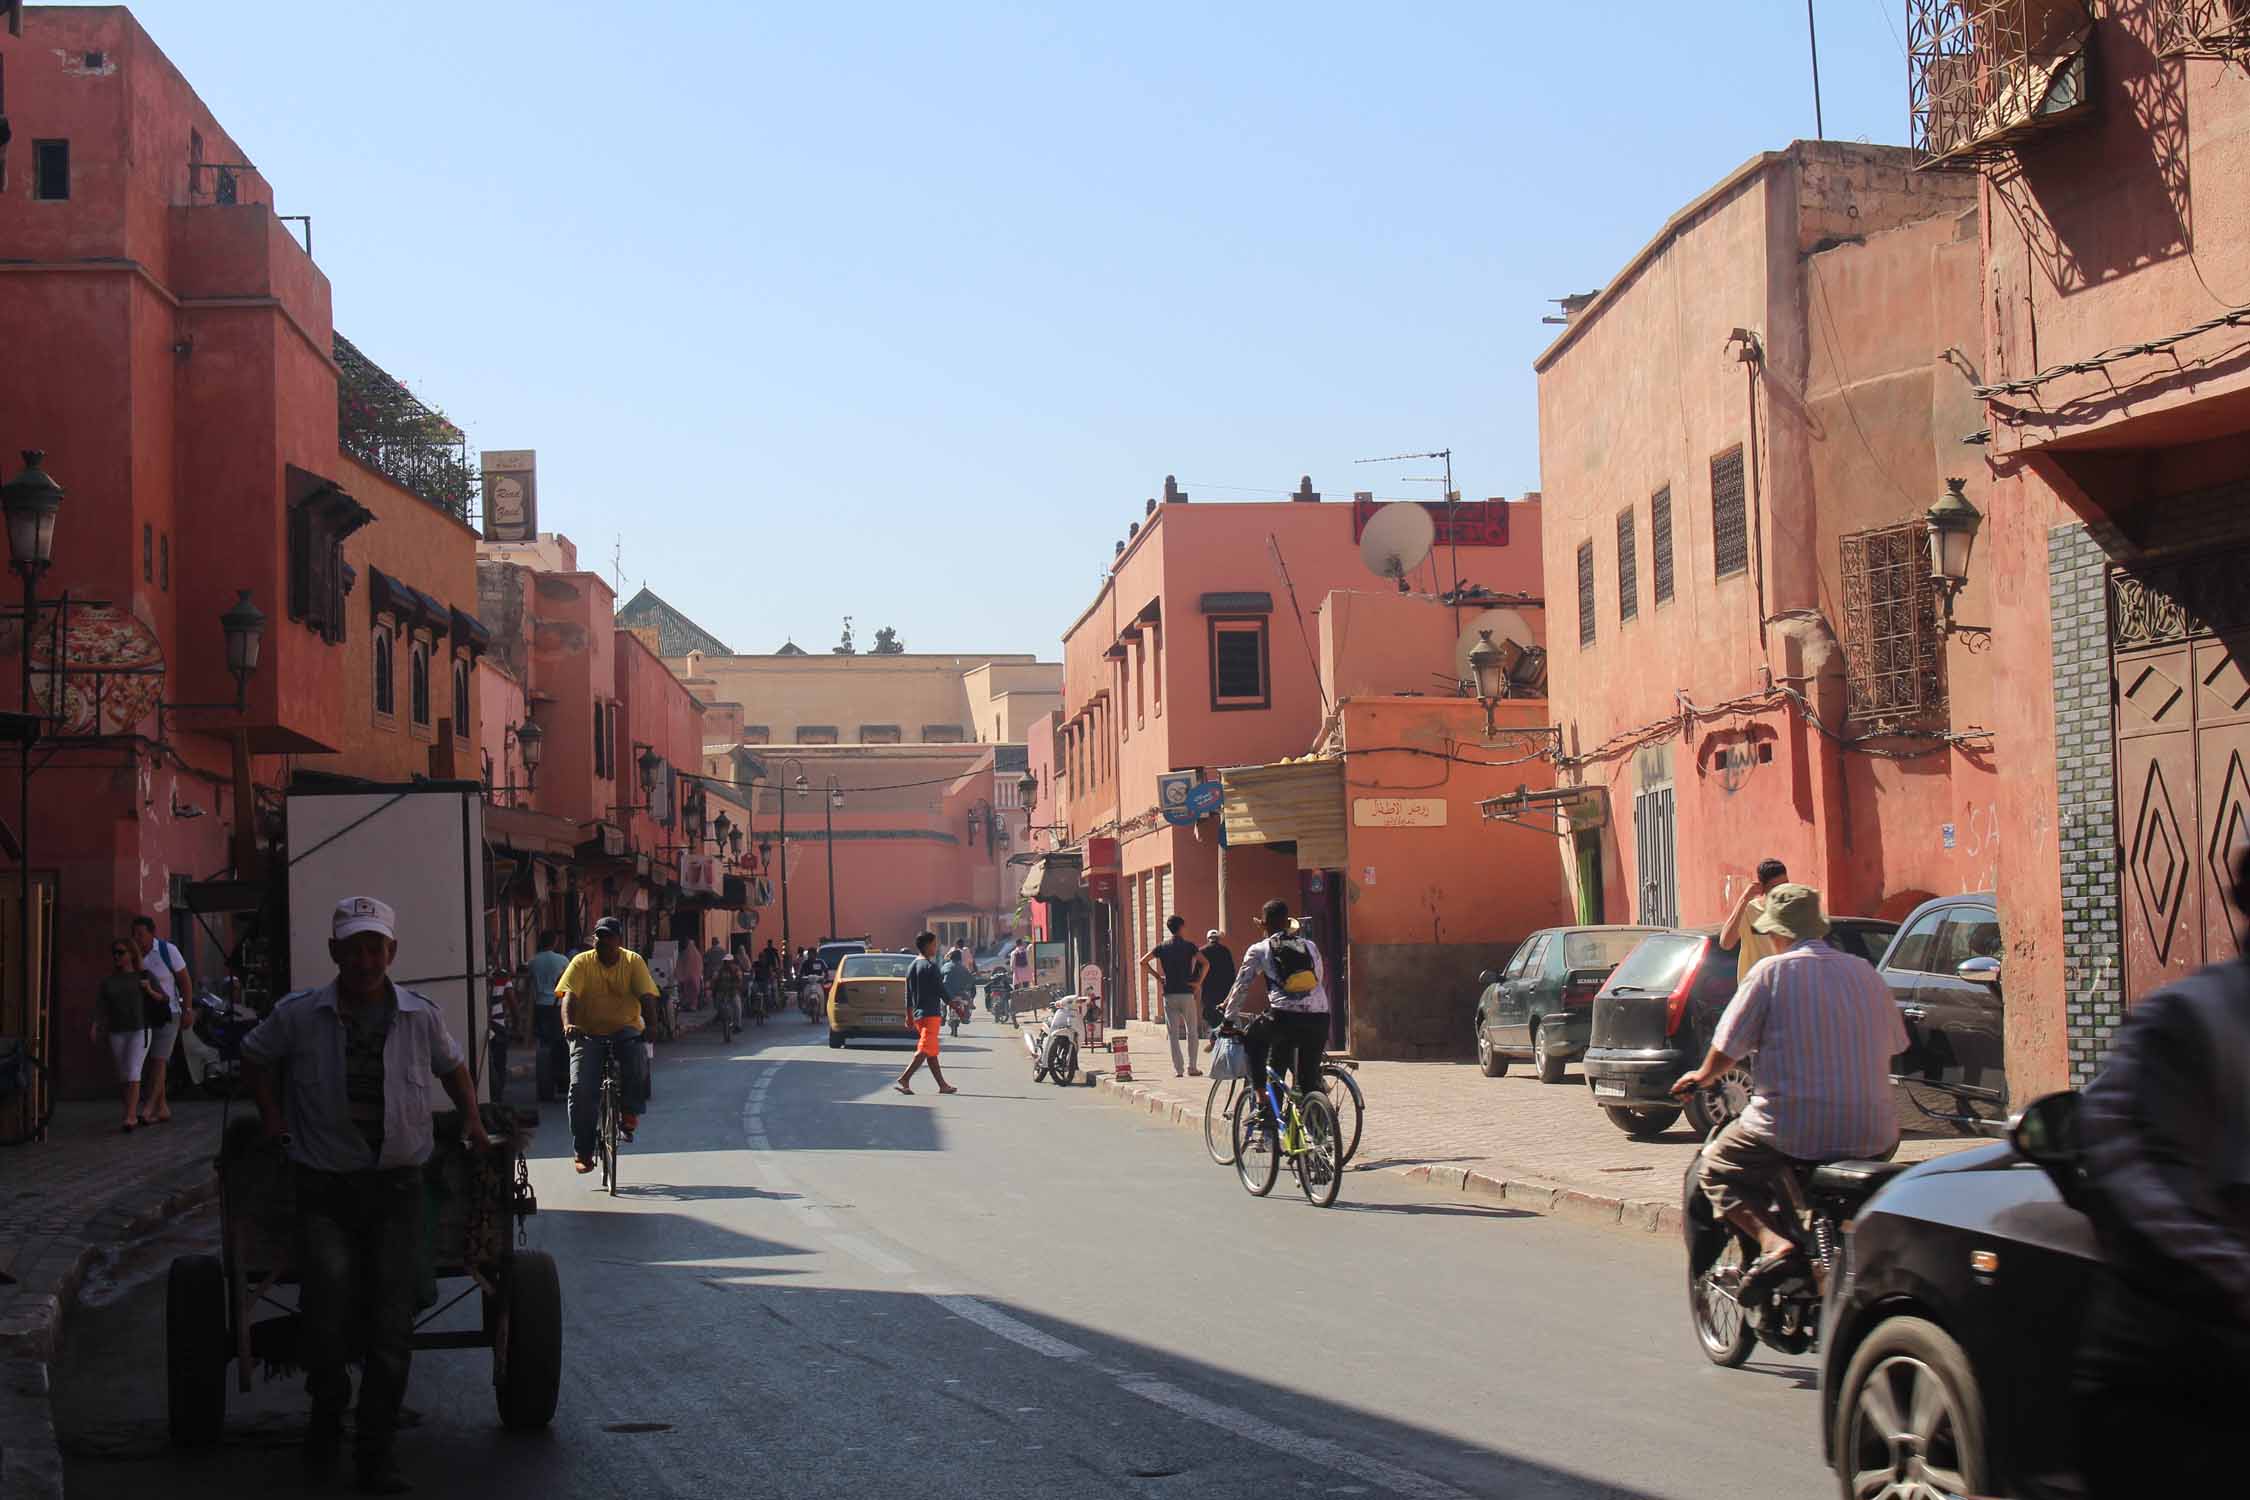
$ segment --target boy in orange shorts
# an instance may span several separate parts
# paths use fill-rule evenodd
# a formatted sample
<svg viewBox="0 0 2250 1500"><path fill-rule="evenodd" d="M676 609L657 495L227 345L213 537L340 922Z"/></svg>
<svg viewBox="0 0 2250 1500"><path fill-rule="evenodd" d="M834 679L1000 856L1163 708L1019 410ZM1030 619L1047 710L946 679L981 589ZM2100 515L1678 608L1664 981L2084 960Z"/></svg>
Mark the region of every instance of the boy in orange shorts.
<svg viewBox="0 0 2250 1500"><path fill-rule="evenodd" d="M939 1063L939 1039L947 1002L940 968L934 957L938 938L932 931L922 931L914 941L918 957L910 967L906 979L907 996L919 1038L915 1054L894 1085L899 1094L912 1095L909 1083L916 1071L926 1063L942 1095L959 1091L946 1083Z"/></svg>

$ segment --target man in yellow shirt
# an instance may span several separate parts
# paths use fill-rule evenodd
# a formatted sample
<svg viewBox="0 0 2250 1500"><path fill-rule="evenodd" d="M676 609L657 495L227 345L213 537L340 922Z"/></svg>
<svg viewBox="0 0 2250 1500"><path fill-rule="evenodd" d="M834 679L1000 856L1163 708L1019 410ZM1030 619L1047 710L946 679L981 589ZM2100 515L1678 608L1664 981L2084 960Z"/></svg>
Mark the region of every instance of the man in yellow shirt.
<svg viewBox="0 0 2250 1500"><path fill-rule="evenodd" d="M615 1057L622 1095L622 1134L630 1140L646 1101L646 1059L642 1038L643 1002L656 1000L660 993L643 958L622 945L622 926L615 917L604 917L594 927L595 948L571 959L556 986L563 1030L571 1051L567 1114L572 1128L576 1171L582 1175L593 1170L598 1122L600 1069L604 1058Z"/></svg>
<svg viewBox="0 0 2250 1500"><path fill-rule="evenodd" d="M1737 984L1747 978L1752 967L1762 959L1782 951L1786 945L1783 940L1760 930L1756 924L1765 911L1765 897L1776 887L1788 881L1788 873L1781 860L1769 858L1758 863L1755 881L1747 886L1723 925L1719 935L1719 947L1737 952Z"/></svg>

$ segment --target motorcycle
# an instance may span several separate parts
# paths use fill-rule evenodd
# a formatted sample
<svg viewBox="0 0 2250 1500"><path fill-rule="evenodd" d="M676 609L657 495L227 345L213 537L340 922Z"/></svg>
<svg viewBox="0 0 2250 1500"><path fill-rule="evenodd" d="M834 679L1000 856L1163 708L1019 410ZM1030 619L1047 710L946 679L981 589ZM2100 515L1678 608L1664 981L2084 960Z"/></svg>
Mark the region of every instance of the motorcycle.
<svg viewBox="0 0 2250 1500"><path fill-rule="evenodd" d="M1033 1064L1033 1081L1051 1081L1060 1086L1068 1086L1076 1076L1084 1032L1082 1013L1084 1002L1078 995L1067 995L1057 1001L1044 1022L1023 1032L1023 1039Z"/></svg>
<svg viewBox="0 0 2250 1500"><path fill-rule="evenodd" d="M825 1009L826 987L822 979L816 975L808 975L800 980L798 997L800 1009L808 1020L820 1020Z"/></svg>
<svg viewBox="0 0 2250 1500"><path fill-rule="evenodd" d="M194 1018L181 1044L182 1057L191 1082L208 1098L233 1098L241 1085L240 1043L257 1024L259 1017L247 1007L237 1008L232 1002L208 991L194 998Z"/></svg>
<svg viewBox="0 0 2250 1500"><path fill-rule="evenodd" d="M1686 1175L1683 1196L1683 1230L1688 1256L1688 1287L1691 1322L1705 1356L1720 1367L1740 1366L1759 1341L1790 1355L1817 1347L1824 1293L1843 1265L1843 1228L1884 1184L1907 1167L1906 1163L1855 1159L1800 1164L1780 1180L1785 1218L1803 1257L1747 1293L1742 1285L1745 1273L1758 1254L1756 1242L1719 1216L1697 1181L1701 1152Z"/></svg>
<svg viewBox="0 0 2250 1500"><path fill-rule="evenodd" d="M1000 972L989 981L986 991L987 1008L994 1020L1012 1025L1014 1020L1012 978L1005 972Z"/></svg>

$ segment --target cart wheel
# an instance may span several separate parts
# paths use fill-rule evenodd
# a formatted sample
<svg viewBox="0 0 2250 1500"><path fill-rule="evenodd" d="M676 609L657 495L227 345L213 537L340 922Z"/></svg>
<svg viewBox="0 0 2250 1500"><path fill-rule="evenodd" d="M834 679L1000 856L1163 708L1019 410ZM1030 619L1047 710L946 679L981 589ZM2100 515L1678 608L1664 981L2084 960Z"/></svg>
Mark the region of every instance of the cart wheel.
<svg viewBox="0 0 2250 1500"><path fill-rule="evenodd" d="M166 1363L169 1430L174 1445L205 1448L221 1438L225 1411L226 1363L231 1355L224 1271L218 1258L208 1255L190 1255L173 1259L167 1276Z"/></svg>
<svg viewBox="0 0 2250 1500"><path fill-rule="evenodd" d="M551 1421L558 1401L562 1351L562 1305L558 1272L553 1258L542 1251L516 1251L499 1294L504 1309L494 1343L494 1377L497 1406L504 1426L517 1429L545 1427Z"/></svg>

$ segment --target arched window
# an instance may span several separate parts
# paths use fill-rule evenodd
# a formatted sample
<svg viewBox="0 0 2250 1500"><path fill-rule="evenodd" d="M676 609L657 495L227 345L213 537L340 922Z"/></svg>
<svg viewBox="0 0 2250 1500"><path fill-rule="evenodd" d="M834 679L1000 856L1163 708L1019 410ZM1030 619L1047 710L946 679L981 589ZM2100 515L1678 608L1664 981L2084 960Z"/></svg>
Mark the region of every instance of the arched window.
<svg viewBox="0 0 2250 1500"><path fill-rule="evenodd" d="M466 740L470 733L470 680L468 664L457 660L453 665L453 734L457 739Z"/></svg>
<svg viewBox="0 0 2250 1500"><path fill-rule="evenodd" d="M412 724L426 728L431 722L431 708L428 647L417 640L410 649L409 684L410 708Z"/></svg>
<svg viewBox="0 0 2250 1500"><path fill-rule="evenodd" d="M389 632L378 624L373 634L373 704L375 714L387 717L395 716L395 684L393 642Z"/></svg>

